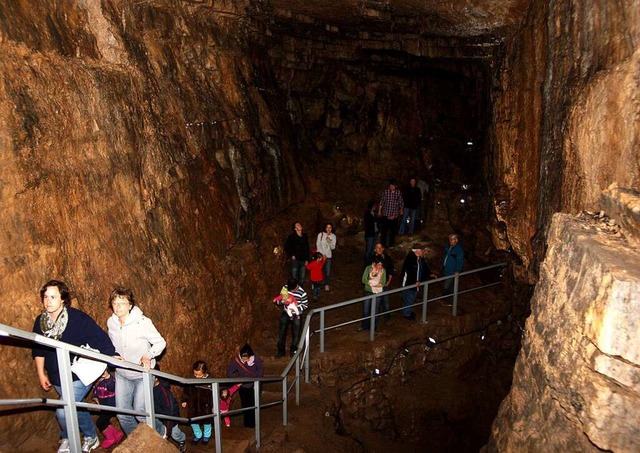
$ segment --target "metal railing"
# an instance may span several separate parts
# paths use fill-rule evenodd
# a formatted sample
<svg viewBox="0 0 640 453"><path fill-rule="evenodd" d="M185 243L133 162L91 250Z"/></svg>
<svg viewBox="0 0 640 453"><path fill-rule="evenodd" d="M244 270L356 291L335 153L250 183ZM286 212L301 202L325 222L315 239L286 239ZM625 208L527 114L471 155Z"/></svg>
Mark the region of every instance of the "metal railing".
<svg viewBox="0 0 640 453"><path fill-rule="evenodd" d="M77 408L104 411L143 417L149 426L154 427L156 419L188 423L213 419L216 452L222 452L222 419L219 401L221 385L253 382L255 406L224 412L224 416L237 414L250 410L255 411L255 437L257 448L261 447L260 409L282 404L282 425L288 426L288 396L294 389L296 405L300 403L301 373L303 369L305 382L310 382L310 341L313 334L320 334L320 352L325 352L325 332L367 319L362 317L326 327L325 312L349 306L365 301L399 292L417 286L413 285L358 298L324 307L315 308L308 311L302 330L297 350L280 375L257 378L185 378L153 369L148 371L138 365L6 325L0 323L0 338L5 337L28 341L30 345L37 344L55 349L57 353L62 392L61 399L42 398L0 399L0 406L47 406L62 407L65 413L70 451L74 453L81 453L81 443L77 412ZM113 367L141 372L144 386L145 412L75 401L72 380L70 353L109 364ZM153 390L155 377L160 377L182 386L194 385L210 387L212 392L213 414L192 418L176 417L154 413ZM422 290L422 301L410 306L422 306L422 322L426 323L428 303L449 297L453 298L452 315L456 317L459 295L500 284L501 280L475 287L458 290L461 277L496 268L504 267L506 262L431 280L419 285ZM281 399L263 403L261 399L262 384L281 382ZM428 295L431 285L454 278L453 293L429 299ZM370 340L375 339L375 319L386 313L376 313L376 304L372 302L370 321ZM320 316L318 329L312 332L310 324L316 313ZM290 383L289 376L292 371L295 373ZM387 312L400 311L404 307ZM11 341L8 346L16 346Z"/></svg>

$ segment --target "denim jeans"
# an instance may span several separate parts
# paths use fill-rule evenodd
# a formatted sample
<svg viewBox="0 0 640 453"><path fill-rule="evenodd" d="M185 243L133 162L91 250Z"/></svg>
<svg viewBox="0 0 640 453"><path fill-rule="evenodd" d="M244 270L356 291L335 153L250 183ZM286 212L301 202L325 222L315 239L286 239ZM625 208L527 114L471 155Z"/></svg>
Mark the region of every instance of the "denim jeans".
<svg viewBox="0 0 640 453"><path fill-rule="evenodd" d="M79 429L83 436L88 437L96 437L96 431L90 413L85 410L78 409L77 413ZM85 386L79 379L73 382L74 398L76 402L81 402L87 394L91 388L91 386ZM56 417L61 428L61 438L68 439L68 435L64 410L61 406L60 408L56 409ZM55 389L62 398L62 393L61 386L57 385L53 385Z"/></svg>
<svg viewBox="0 0 640 453"><path fill-rule="evenodd" d="M306 272L305 265L304 261L297 260L291 259L290 262L290 277L297 279L299 285L302 286L304 282Z"/></svg>
<svg viewBox="0 0 640 453"><path fill-rule="evenodd" d="M374 252L374 248L376 241L376 236L372 236L370 237L365 237L365 248L364 263L365 267L371 264L373 258Z"/></svg>
<svg viewBox="0 0 640 453"><path fill-rule="evenodd" d="M418 290L414 287L414 288L403 290L402 293L403 302L402 304L403 308L402 315L407 318L411 316L413 312L413 307L411 307L415 302L418 294Z"/></svg>
<svg viewBox="0 0 640 453"><path fill-rule="evenodd" d="M323 266L324 282L325 285L330 285L330 276L331 268L332 258L326 258L326 260Z"/></svg>
<svg viewBox="0 0 640 453"><path fill-rule="evenodd" d="M116 406L118 408L130 409L140 411L145 411L144 390L143 379L128 379L116 373L116 386L115 390ZM126 414L118 414L117 417L124 432L128 435L137 427L138 423L145 423L145 417L141 416L138 417ZM164 435L164 427L161 421L156 418L155 429L160 435Z"/></svg>
<svg viewBox="0 0 640 453"><path fill-rule="evenodd" d="M172 427L170 434L170 437L175 441L179 443L182 442L186 441L186 434L182 431L181 430L178 424L177 424Z"/></svg>
<svg viewBox="0 0 640 453"><path fill-rule="evenodd" d="M288 327L291 323L292 329L292 340L290 349L292 355L297 349L298 342L300 338L301 323L301 319L296 317L290 318L287 313L283 309L279 323L279 331L277 347L278 355L284 355L286 344L286 338Z"/></svg>
<svg viewBox="0 0 640 453"><path fill-rule="evenodd" d="M363 330L370 330L371 320L370 318L371 314L371 308L372 302L375 303L376 316L379 313L381 297L373 297L373 298L365 300L363 304L363 317L362 326ZM364 293L365 296L369 296L373 294L372 292L366 291ZM377 326L377 317L374 324L374 330Z"/></svg>
<svg viewBox="0 0 640 453"><path fill-rule="evenodd" d="M417 209L411 209L405 207L403 211L403 215L399 229L399 234L402 235L405 233L407 224L407 218L409 221L408 234L412 235L414 232L416 213L417 215Z"/></svg>
<svg viewBox="0 0 640 453"><path fill-rule="evenodd" d="M452 295L454 291L454 278L450 278L448 279L443 281L443 295ZM451 296L443 299L443 303L448 304L453 304L453 297Z"/></svg>
<svg viewBox="0 0 640 453"><path fill-rule="evenodd" d="M389 300L389 296L390 295L386 294L381 296L377 298L380 302L380 313L384 313L384 317L387 321L391 319L391 314L389 313L390 309ZM385 292L387 289L383 288Z"/></svg>
<svg viewBox="0 0 640 453"><path fill-rule="evenodd" d="M381 217L380 222L381 243L386 247L392 247L395 242L395 237L398 227L398 218L390 219L387 217Z"/></svg>
<svg viewBox="0 0 640 453"><path fill-rule="evenodd" d="M315 299L317 299L319 296L321 291L322 283L323 282L311 282L312 284L312 292Z"/></svg>

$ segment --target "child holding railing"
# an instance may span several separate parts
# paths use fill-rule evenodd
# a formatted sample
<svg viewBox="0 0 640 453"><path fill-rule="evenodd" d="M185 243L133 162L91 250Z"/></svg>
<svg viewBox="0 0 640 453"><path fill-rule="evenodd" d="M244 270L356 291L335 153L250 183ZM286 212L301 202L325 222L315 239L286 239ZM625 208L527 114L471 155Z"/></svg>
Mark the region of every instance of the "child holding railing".
<svg viewBox="0 0 640 453"><path fill-rule="evenodd" d="M92 400L101 405L115 407L115 380L110 373L108 369L105 369L104 374L94 383L93 395ZM99 430L104 436L104 440L100 443L100 447L106 449L118 444L123 440L124 434L110 423L111 418L116 415L114 413L105 411L100 413L96 421L96 425Z"/></svg>
<svg viewBox="0 0 640 453"><path fill-rule="evenodd" d="M241 386L241 384L237 384L227 389L228 388L221 389L220 396L220 410L223 415L229 411L233 395L236 393ZM230 417L225 415L224 418L224 422L226 427L230 427L231 423Z"/></svg>
<svg viewBox="0 0 640 453"><path fill-rule="evenodd" d="M185 388L184 396L182 402L182 407L187 409L189 418L212 414L212 395L211 390L200 386L191 385ZM191 424L194 436L191 444L196 445L202 441L203 446L209 443L212 431L211 420L206 420L202 425L196 422ZM207 364L201 360L197 360L192 367L192 373L195 378L204 379L209 377L208 368Z"/></svg>

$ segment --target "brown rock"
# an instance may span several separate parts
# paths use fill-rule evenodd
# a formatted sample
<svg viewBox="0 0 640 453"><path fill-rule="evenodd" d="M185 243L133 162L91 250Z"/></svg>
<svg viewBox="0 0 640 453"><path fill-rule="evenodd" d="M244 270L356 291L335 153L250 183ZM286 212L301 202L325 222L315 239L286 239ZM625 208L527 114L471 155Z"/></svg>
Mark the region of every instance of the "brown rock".
<svg viewBox="0 0 640 453"><path fill-rule="evenodd" d="M112 451L115 453L136 453L145 452L168 453L175 453L177 450L176 445L160 436L153 428L144 423L140 423L136 429L120 444Z"/></svg>

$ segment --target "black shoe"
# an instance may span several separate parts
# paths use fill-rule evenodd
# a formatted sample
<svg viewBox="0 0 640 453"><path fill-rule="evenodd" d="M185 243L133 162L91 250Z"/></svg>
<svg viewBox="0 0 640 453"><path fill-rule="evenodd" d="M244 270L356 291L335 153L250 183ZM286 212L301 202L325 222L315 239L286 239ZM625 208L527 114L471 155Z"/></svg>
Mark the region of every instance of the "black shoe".
<svg viewBox="0 0 640 453"><path fill-rule="evenodd" d="M185 440L181 442L178 442L178 448L180 452L181 453L186 453L187 449Z"/></svg>
<svg viewBox="0 0 640 453"><path fill-rule="evenodd" d="M279 350L275 356L277 358L281 358L285 356L284 352L281 352Z"/></svg>
<svg viewBox="0 0 640 453"><path fill-rule="evenodd" d="M415 313L412 313L408 316L404 316L402 317L408 320L412 321L416 319L416 317Z"/></svg>
<svg viewBox="0 0 640 453"><path fill-rule="evenodd" d="M203 438L202 443L203 445L207 445L209 443L210 439L208 438Z"/></svg>
<svg viewBox="0 0 640 453"><path fill-rule="evenodd" d="M450 302L442 302L442 305L446 307L451 307L454 305Z"/></svg>
<svg viewBox="0 0 640 453"><path fill-rule="evenodd" d="M297 351L297 349L295 350L290 351L290 356L293 357Z"/></svg>
<svg viewBox="0 0 640 453"><path fill-rule="evenodd" d="M198 445L201 440L201 438L194 438L191 443L193 445Z"/></svg>

